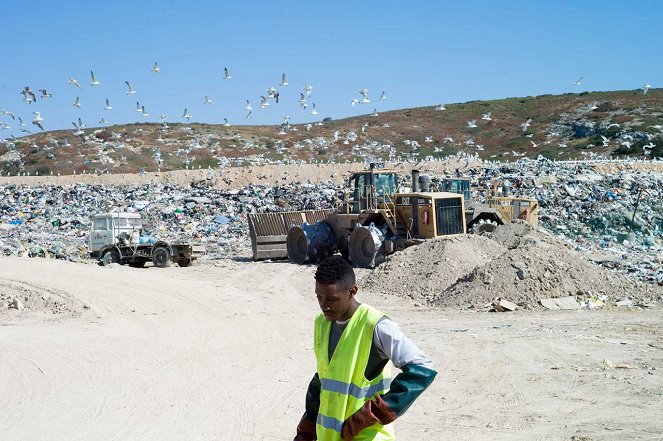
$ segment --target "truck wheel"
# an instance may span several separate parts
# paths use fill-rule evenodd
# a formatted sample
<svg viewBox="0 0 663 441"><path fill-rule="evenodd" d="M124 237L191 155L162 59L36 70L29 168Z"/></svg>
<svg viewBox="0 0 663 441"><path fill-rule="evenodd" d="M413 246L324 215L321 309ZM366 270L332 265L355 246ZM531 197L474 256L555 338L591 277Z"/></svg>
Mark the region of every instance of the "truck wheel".
<svg viewBox="0 0 663 441"><path fill-rule="evenodd" d="M164 247L156 247L153 252L152 258L154 266L161 268L168 267L170 264L171 255L168 249Z"/></svg>
<svg viewBox="0 0 663 441"><path fill-rule="evenodd" d="M181 267L188 267L192 265L192 259L188 258L184 258L186 259L181 259L178 261L178 265Z"/></svg>
<svg viewBox="0 0 663 441"><path fill-rule="evenodd" d="M107 266L111 264L112 263L120 263L120 258L119 253L115 250L107 250L102 257L102 264L103 266Z"/></svg>

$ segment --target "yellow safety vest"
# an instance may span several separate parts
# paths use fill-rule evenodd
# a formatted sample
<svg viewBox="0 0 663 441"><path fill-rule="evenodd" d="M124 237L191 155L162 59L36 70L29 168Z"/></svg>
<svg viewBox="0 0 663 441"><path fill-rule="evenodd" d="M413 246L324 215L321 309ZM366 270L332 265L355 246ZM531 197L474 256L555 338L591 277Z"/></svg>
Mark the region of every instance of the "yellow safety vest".
<svg viewBox="0 0 663 441"><path fill-rule="evenodd" d="M314 349L316 357L318 374L321 382L320 405L316 424L317 440L322 441L340 441L343 422L362 407L365 402L388 391L390 382L390 368L388 364L377 377L370 381L365 378L365 371L369 356L376 324L384 314L370 306L361 304L352 316L342 334L330 360L328 355L329 339L332 323L321 314L316 318L314 330ZM394 441L395 437L392 425L376 424L365 429L355 436L355 441Z"/></svg>

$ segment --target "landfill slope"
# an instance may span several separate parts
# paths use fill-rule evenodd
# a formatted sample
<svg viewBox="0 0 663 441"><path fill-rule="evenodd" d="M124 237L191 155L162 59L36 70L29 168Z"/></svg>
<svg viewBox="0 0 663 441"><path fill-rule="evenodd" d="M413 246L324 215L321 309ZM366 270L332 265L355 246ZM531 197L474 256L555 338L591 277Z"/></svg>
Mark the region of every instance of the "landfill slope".
<svg viewBox="0 0 663 441"><path fill-rule="evenodd" d="M647 287L639 286L624 276L595 265L560 240L543 230L518 222L499 227L495 232L484 237L464 236L443 241L434 240L393 255L385 264L372 271L363 281L367 289L381 293L390 293L419 300L433 306L458 308L481 307L491 304L497 297L508 300L526 308L539 308L539 299L577 296L579 300L603 299L608 305L626 297L641 303L656 299L663 293L663 288L654 286Z"/></svg>

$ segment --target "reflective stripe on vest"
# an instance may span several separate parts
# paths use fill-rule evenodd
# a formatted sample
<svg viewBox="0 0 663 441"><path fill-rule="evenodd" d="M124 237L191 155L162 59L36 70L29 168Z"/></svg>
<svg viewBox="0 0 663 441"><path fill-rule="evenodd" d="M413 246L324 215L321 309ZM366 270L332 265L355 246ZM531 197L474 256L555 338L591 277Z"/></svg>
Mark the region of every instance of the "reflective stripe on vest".
<svg viewBox="0 0 663 441"><path fill-rule="evenodd" d="M387 391L391 382L389 364L377 377L370 381L365 378L364 374L370 353L375 327L383 314L374 308L362 304L357 309L343 331L330 361L329 358L329 338L332 322L327 321L321 313L315 320L314 346L321 385L319 410L316 429L318 441L339 441L344 421L362 407L365 402ZM376 424L359 433L353 440L395 440L391 425Z"/></svg>

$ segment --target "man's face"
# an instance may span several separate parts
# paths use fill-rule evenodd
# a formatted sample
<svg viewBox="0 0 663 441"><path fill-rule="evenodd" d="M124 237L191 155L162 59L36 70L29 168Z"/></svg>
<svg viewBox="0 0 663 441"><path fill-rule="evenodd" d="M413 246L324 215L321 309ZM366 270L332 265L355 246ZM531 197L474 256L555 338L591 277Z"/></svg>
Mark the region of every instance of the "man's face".
<svg viewBox="0 0 663 441"><path fill-rule="evenodd" d="M354 296L357 291L357 287L353 286L347 290L339 290L336 284L324 284L317 282L315 290L318 302L326 320L331 321L345 321L351 317Z"/></svg>

